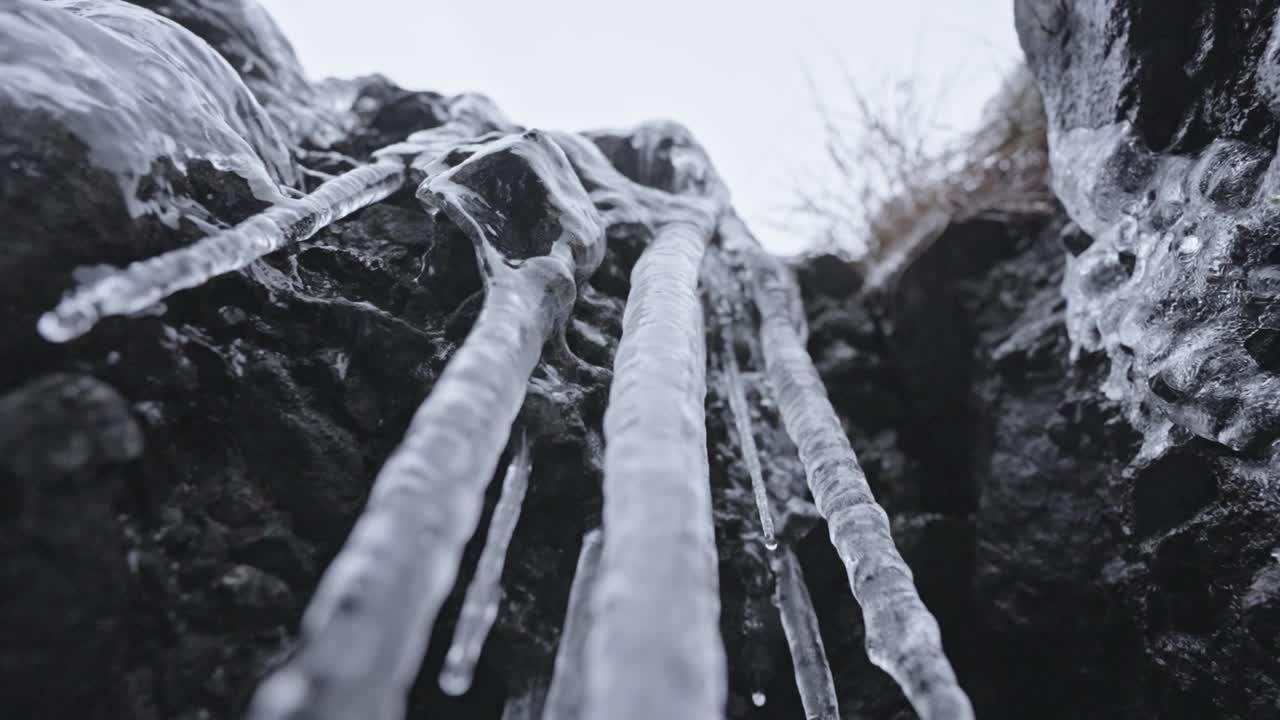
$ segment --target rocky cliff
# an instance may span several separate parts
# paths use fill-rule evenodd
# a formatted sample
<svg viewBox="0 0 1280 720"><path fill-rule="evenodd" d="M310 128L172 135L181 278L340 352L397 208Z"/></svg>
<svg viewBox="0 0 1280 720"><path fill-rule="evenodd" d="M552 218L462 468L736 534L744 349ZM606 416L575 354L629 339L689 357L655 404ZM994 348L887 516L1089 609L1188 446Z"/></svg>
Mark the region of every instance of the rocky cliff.
<svg viewBox="0 0 1280 720"><path fill-rule="evenodd" d="M735 718L875 717L979 717L1265 718L1280 712L1280 586L1276 422L1280 417L1276 317L1274 3L1246 2L1182 9L1147 0L1019 1L1018 30L1047 107L1056 210L956 221L889 282L867 287L849 264L821 255L786 270L756 247L697 142L678 126L655 122L625 133L526 132L483 98L404 90L379 77L307 83L287 42L255 2L0 0L0 215L6 223L0 274L0 698L22 718L377 717L639 717L678 705L689 718L712 706ZM890 525L860 487L848 440ZM826 424L824 389L841 425Z"/></svg>

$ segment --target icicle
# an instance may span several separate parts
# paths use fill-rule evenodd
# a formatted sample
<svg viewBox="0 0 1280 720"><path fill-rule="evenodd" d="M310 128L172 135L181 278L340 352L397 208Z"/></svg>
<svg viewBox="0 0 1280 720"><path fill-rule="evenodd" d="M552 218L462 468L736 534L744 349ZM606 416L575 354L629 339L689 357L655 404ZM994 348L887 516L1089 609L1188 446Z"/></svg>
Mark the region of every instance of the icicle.
<svg viewBox="0 0 1280 720"><path fill-rule="evenodd" d="M709 212L663 226L634 267L604 426L606 441L603 518L604 540L601 576L595 599L595 621L588 639L585 717L594 720L702 719L723 716L726 693L726 661L718 627L719 607L717 561L712 523L703 404L705 395L705 346L701 308L696 289L699 265L713 226Z"/></svg>
<svg viewBox="0 0 1280 720"><path fill-rule="evenodd" d="M54 342L66 342L84 334L105 316L135 314L179 290L198 286L216 276L244 267L253 261L290 243L305 240L327 225L361 208L385 198L401 186L406 173L403 164L383 162L349 171L323 184L314 192L301 198L286 200L230 229L202 239L190 245L102 274L70 291L53 310L42 316L37 329L45 339Z"/></svg>
<svg viewBox="0 0 1280 720"><path fill-rule="evenodd" d="M539 682L530 685L521 692L508 698L500 720L541 720L543 706L546 696L546 685Z"/></svg>
<svg viewBox="0 0 1280 720"><path fill-rule="evenodd" d="M369 205L384 200L404 185L412 164L415 181L428 177L425 168L441 171L449 168L434 168L436 160L450 148L491 132L515 129L485 97L465 93L451 99L447 109L453 118L441 126L413 134L408 141L377 150L374 163L345 172L326 182L306 196L284 200L228 230L201 239L187 246L104 273L68 292L54 309L42 316L36 328L50 342L67 342L84 334L106 316L136 314L177 291L201 285L216 276L234 271L288 244L306 240L325 227Z"/></svg>
<svg viewBox="0 0 1280 720"><path fill-rule="evenodd" d="M769 378L788 433L797 446L817 508L829 524L831 540L847 569L852 591L863 610L868 657L896 680L922 720L952 720L973 718L972 708L942 650L940 630L933 616L919 599L910 570L894 546L886 513L875 501L839 419L827 398L825 388L796 330L793 314L794 290L780 262L760 251L741 220L728 213L720 225L721 236L731 235L740 247L757 249L751 254L755 264L756 300L762 318L761 337Z"/></svg>
<svg viewBox="0 0 1280 720"><path fill-rule="evenodd" d="M248 716L254 720L360 718L370 720L394 720L403 717L406 694L416 675L440 604L453 584L464 545L476 529L486 486L493 474L545 341L566 321L574 299L574 273L590 273L604 234L598 216L559 148L534 132L497 141L419 189L419 197L430 207L443 210L474 240L488 288L479 317L412 421L401 445L393 452L376 479L366 507L347 542L322 579L303 618L298 652L256 694ZM540 254L507 263L505 243L528 231L513 225L516 221L557 230ZM510 191L535 184L547 191L535 196Z"/></svg>
<svg viewBox="0 0 1280 720"><path fill-rule="evenodd" d="M466 592L452 643L439 678L440 687L447 695L460 695L469 690L473 679L475 666L497 613L501 594L501 578L506 556L528 486L528 477L531 471L527 436L522 436L519 449L508 467L475 574Z"/></svg>
<svg viewBox="0 0 1280 720"><path fill-rule="evenodd" d="M798 562L790 548L784 548L770 557L776 580L774 603L778 608L790 651L797 685L807 720L840 720L837 698L831 673L813 606Z"/></svg>
<svg viewBox="0 0 1280 720"><path fill-rule="evenodd" d="M725 367L725 381L731 412L733 416L741 450L750 476L754 498L761 523L763 542L767 549L774 551L778 546L767 488L765 484L757 446L754 439L752 422L733 343L731 324L726 322L723 329L725 336L723 352Z"/></svg>
<svg viewBox="0 0 1280 720"><path fill-rule="evenodd" d="M542 720L578 720L581 715L585 669L584 646L592 620L591 597L596 586L601 552L601 531L595 528L584 536L576 570L571 586L565 620L555 660L552 678L546 699L546 709Z"/></svg>

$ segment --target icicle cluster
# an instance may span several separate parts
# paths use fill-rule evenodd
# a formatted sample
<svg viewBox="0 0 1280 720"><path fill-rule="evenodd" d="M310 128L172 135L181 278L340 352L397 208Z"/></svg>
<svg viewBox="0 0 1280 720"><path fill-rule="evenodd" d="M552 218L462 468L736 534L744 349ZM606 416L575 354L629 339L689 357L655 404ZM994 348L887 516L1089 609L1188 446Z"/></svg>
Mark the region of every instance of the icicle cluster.
<svg viewBox="0 0 1280 720"><path fill-rule="evenodd" d="M592 621L592 596L597 582L602 545L600 529L594 529L585 535L571 587L565 619L556 655L551 683L547 694L543 720L577 720L581 717L583 697L583 678L585 674L584 652L586 637Z"/></svg>
<svg viewBox="0 0 1280 720"><path fill-rule="evenodd" d="M486 272L487 294L478 320L412 421L401 446L394 451L376 479L367 506L341 552L325 574L303 618L300 646L296 655L258 690L249 716L258 720L285 718L400 718L441 603L455 580L463 547L478 523L485 483L491 478L544 343L566 320L573 301L574 273L592 271L574 264L598 258L603 232L597 215L560 150L542 136L531 133L497 140L452 169L425 182L418 195L431 209L444 212L471 236ZM524 259L516 266L500 261L509 250L499 242L510 237L515 209L496 202L520 202L506 191L487 198L474 190L500 170L505 182L539 183L547 192L543 208L521 208L520 217L533 210L553 219L560 233L545 254Z"/></svg>
<svg viewBox="0 0 1280 720"><path fill-rule="evenodd" d="M796 331L791 311L793 290L778 260L759 252L755 254L756 301L762 318L761 337L769 377L787 431L797 446L816 505L830 527L830 538L846 567L854 596L862 607L868 657L897 681L922 720L962 720L974 717L972 708L943 652L938 624L919 598L911 571L894 546L887 515L875 500L817 372ZM720 232L747 236L747 228L735 217L726 217Z"/></svg>
<svg viewBox="0 0 1280 720"><path fill-rule="evenodd" d="M776 581L774 602L778 608L791 656L797 685L807 720L840 720L837 698L816 615L798 562L790 548L783 548L772 556L771 561Z"/></svg>
<svg viewBox="0 0 1280 720"><path fill-rule="evenodd" d="M496 616L501 595L500 581L508 550L526 494L531 468L527 436L522 436L519 447L507 470L498 501L491 519L484 547L474 576L466 592L452 643L439 679L440 687L449 695L460 695L470 688L477 660Z"/></svg>
<svg viewBox="0 0 1280 720"><path fill-rule="evenodd" d="M132 190L156 158L204 159L241 174L276 203L234 227L167 253L99 274L70 291L37 325L44 338L61 343L82 335L104 316L130 314L298 241L414 182L427 212L444 215L472 239L487 292L479 317L374 481L366 508L315 592L302 620L298 651L259 688L248 714L254 720L399 720L440 607L456 580L463 547L476 530L483 500L546 342L562 338L578 289L603 260L605 227L652 238L633 270L604 427L606 437L603 528L585 537L546 709L547 720L699 720L722 717L727 693L704 413L706 350L698 287L700 265L714 234L753 259L767 372L788 433L797 444L808 481L865 616L868 655L899 683L923 720L967 720L973 713L942 651L938 625L921 602L804 346L803 312L783 270L761 250L729 207L728 191L687 129L657 122L626 133L567 134L519 131L483 96L460 95L445 103L445 122L374 153L370 163L328 180L307 196L281 200L299 179L281 136L232 70L206 44L172 23L123 3L92 0L21 1L0 22L0 85L35 110L48 110L88 144L95 160ZM501 572L528 480L529 450L523 443L503 482L503 490L441 679L448 692L465 692L496 610ZM785 550L778 559L778 602L809 716L836 717L835 696L813 613L794 557ZM767 547L777 543L742 376L726 324L724 362L728 399L751 481ZM91 63L64 63L87 47L155 61L151 73L124 75ZM180 105L208 109L188 128L164 104L132 102L164 95L156 87L183 88L188 76L208 82L209 92L183 92ZM542 714L545 684L540 680L508 703L504 718L527 720ZM86 104L45 98L91 87L101 91ZM112 114L113 124L79 110L86 106Z"/></svg>

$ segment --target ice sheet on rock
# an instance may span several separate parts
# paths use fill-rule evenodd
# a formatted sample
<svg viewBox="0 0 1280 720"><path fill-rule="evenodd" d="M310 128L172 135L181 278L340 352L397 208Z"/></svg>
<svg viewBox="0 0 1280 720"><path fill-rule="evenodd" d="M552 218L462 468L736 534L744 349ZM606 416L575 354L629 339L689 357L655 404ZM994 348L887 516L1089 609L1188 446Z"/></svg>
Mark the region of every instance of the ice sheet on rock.
<svg viewBox="0 0 1280 720"><path fill-rule="evenodd" d="M404 166L390 162L382 162L350 171L321 185L315 192L300 198L284 200L231 229L203 238L188 246L102 273L69 291L55 308L40 318L38 330L45 339L57 342L68 341L86 333L102 318L139 312L177 291L198 286L216 276L242 268L257 259L290 243L305 240L327 225L357 210L387 197L401 187L405 174Z"/></svg>
<svg viewBox="0 0 1280 720"><path fill-rule="evenodd" d="M790 548L784 547L770 558L776 580L774 602L778 609L792 659L797 686L807 720L840 720L837 698L817 619L799 563Z"/></svg>
<svg viewBox="0 0 1280 720"><path fill-rule="evenodd" d="M942 650L939 625L920 599L910 570L897 551L891 536L887 515L875 501L839 419L829 401L825 387L795 329L790 310L793 292L780 261L760 251L753 256L756 303L761 315L761 343L773 392L789 436L797 445L815 503L829 525L831 541L845 565L853 593L862 608L869 659L895 679L922 720L966 720L973 717L972 708ZM721 237L738 235L738 246L752 246L746 226L733 214L721 221Z"/></svg>
<svg viewBox="0 0 1280 720"><path fill-rule="evenodd" d="M543 720L578 720L582 715L582 704L584 692L585 666L584 651L586 638L592 623L592 598L597 582L602 544L602 533L598 528L588 532L584 537L570 591L566 615L555 658L553 674L547 695Z"/></svg>
<svg viewBox="0 0 1280 720"><path fill-rule="evenodd" d="M519 447L505 474L499 498L492 517L475 573L467 589L454 634L439 680L441 690L451 695L461 695L470 689L476 665L486 639L496 617L502 593L501 577L511 539L518 521L527 489L531 463L527 436L522 436Z"/></svg>
<svg viewBox="0 0 1280 720"><path fill-rule="evenodd" d="M168 159L181 171L192 159L206 159L219 168L243 176L260 199L270 201L281 198L276 184L295 185L300 180L287 146L272 121L233 69L205 42L177 24L137 6L114 0L17 0L0 17L0 106L8 112L41 112L86 144L91 162L114 175L132 215L153 215L175 226L179 213L164 175L156 172L158 159ZM150 178L145 198L139 194L143 178Z"/></svg>
<svg viewBox="0 0 1280 720"><path fill-rule="evenodd" d="M726 698L726 661L718 626L719 605L717 560L712 522L704 411L705 353L702 313L696 289L699 265L712 229L709 215L699 223L691 219L664 225L634 267L604 424L606 441L603 520L604 549L595 601L595 621L587 642L585 718L620 720L666 718L674 720L722 717Z"/></svg>
<svg viewBox="0 0 1280 720"><path fill-rule="evenodd" d="M393 452L376 478L367 505L347 542L325 574L303 618L299 649L290 661L259 688L249 715L256 720L284 718L394 720L403 716L406 695L418 671L440 605L454 583L463 549L478 523L486 484L491 478L545 341L566 321L574 299L574 258L591 261L604 234L588 198L557 148L535 133L499 141L421 187L418 195L431 210L444 211L470 236L481 258L500 260L482 263L487 289L483 307L472 329L413 418L400 446ZM524 246L526 223L549 233L531 246ZM537 251L516 260L509 258L513 243ZM512 193L510 183L548 193Z"/></svg>
<svg viewBox="0 0 1280 720"><path fill-rule="evenodd" d="M1268 251L1280 208L1270 200L1280 188L1271 151L1236 141L1217 140L1194 157L1159 155L1149 150L1127 122L1100 128L1050 132L1052 185L1072 217L1094 242L1068 260L1062 287L1067 300L1067 327L1075 353L1104 351L1110 360L1110 376L1104 388L1109 398L1120 401L1133 425L1145 434L1149 447L1163 442L1165 419L1199 436L1241 451L1280 428L1280 376L1258 349L1257 336L1280 320L1268 307L1279 294L1280 260Z"/></svg>
<svg viewBox="0 0 1280 720"><path fill-rule="evenodd" d="M316 147L326 147L348 135L355 128L356 116L351 110L354 93L350 94L345 104L327 101L338 86L353 84L328 82L314 85L308 82L293 48L276 23L257 0L131 0L136 4L152 10L190 29L211 44L238 73L281 130L295 146L306 143Z"/></svg>

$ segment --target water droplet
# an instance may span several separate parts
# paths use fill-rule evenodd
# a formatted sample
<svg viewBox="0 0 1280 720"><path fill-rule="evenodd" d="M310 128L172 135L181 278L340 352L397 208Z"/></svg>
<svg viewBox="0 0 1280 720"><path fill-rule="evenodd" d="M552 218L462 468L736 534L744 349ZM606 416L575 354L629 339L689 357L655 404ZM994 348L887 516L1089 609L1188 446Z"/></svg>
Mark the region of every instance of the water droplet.
<svg viewBox="0 0 1280 720"><path fill-rule="evenodd" d="M764 544L766 548L771 551L775 550L780 546L775 536L766 536L764 540Z"/></svg>
<svg viewBox="0 0 1280 720"><path fill-rule="evenodd" d="M757 707L763 707L766 702L766 696L764 692L758 690L752 693L752 702Z"/></svg>

